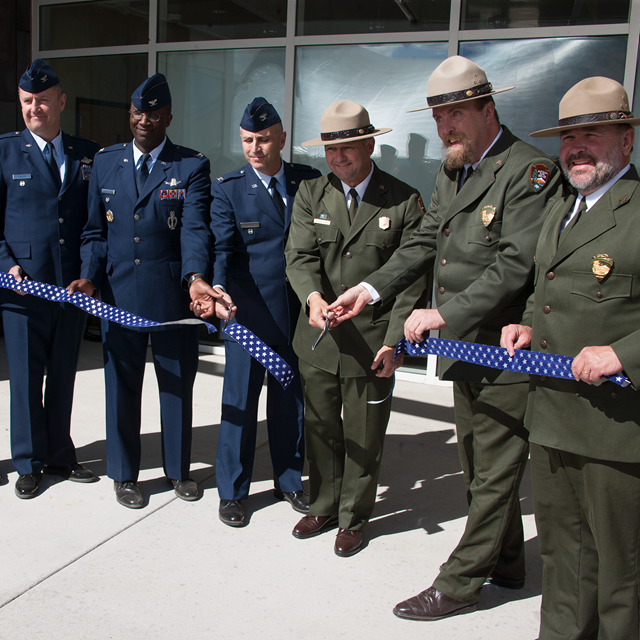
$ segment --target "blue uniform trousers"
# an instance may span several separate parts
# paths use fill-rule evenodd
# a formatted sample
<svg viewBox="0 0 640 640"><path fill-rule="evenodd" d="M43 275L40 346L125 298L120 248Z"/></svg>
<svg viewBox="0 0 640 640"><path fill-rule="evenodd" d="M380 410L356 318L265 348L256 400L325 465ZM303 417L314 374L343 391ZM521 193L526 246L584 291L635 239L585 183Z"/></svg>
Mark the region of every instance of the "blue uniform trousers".
<svg viewBox="0 0 640 640"><path fill-rule="evenodd" d="M301 475L304 464L304 449L303 430L304 408L300 378L297 372L297 359L291 346L271 346L295 371L296 375L287 390L283 390L279 382L272 376L266 373L264 367L232 339L225 339L226 360L222 400L222 414L216 459L216 478L220 499L240 500L248 497L253 467L256 441L258 402L264 379L267 374L267 425L275 488L283 492L298 491L302 489Z"/></svg>
<svg viewBox="0 0 640 640"><path fill-rule="evenodd" d="M142 389L148 342L150 336L153 361L159 388L160 400L163 467L167 478L185 480L189 475L192 429L192 402L193 388L198 362L198 326L189 326L168 330L147 332L128 329L116 324L102 321L105 370L107 449L107 472L109 477L120 482L137 481L140 467L141 449L140 429Z"/></svg>
<svg viewBox="0 0 640 640"><path fill-rule="evenodd" d="M73 305L62 305L27 296L13 307L9 305L2 310L7 358L10 380L11 449L14 466L19 475L41 472L43 465L69 466L77 462L75 448L70 433L70 424L77 362L87 314ZM46 381L43 399L43 379L46 372Z"/></svg>

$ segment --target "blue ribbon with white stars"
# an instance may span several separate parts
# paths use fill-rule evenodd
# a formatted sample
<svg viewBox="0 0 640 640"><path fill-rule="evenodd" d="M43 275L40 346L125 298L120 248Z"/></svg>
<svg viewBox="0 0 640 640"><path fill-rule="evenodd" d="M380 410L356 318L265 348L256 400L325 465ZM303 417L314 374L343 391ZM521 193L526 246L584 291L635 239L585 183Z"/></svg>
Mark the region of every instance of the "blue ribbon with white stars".
<svg viewBox="0 0 640 640"><path fill-rule="evenodd" d="M123 326L150 329L175 325L196 324L203 323L210 334L217 331L213 325L197 318L161 323L146 319L115 307L79 292L71 294L65 289L58 286L26 279L19 284L12 275L6 272L0 272L0 288L17 291L55 302L70 303L96 317L114 322ZM243 348L266 368L279 382L286 389L295 375L289 365L277 354L246 328L238 324L228 326L225 332L237 341Z"/></svg>
<svg viewBox="0 0 640 640"><path fill-rule="evenodd" d="M403 338L396 347L394 355L394 360L403 353L420 356L431 355L446 357L496 369L534 375L545 376L575 381L571 367L573 361L572 357L526 350L514 349L514 357L510 356L506 348L474 343L435 338L429 338L418 343L414 344ZM632 384L628 378L619 374L604 377L620 386L626 387ZM386 401L393 394L393 388L389 395L380 401L369 401L368 404L379 404Z"/></svg>
<svg viewBox="0 0 640 640"><path fill-rule="evenodd" d="M412 344L403 338L396 348L395 356L405 352L411 355L435 355L463 361L502 370L563 379L575 380L571 369L573 358L571 357L534 351L516 349L512 358L506 348L466 342L434 338L429 338L417 344ZM609 380L623 387L630 386L630 380L621 374L605 376Z"/></svg>

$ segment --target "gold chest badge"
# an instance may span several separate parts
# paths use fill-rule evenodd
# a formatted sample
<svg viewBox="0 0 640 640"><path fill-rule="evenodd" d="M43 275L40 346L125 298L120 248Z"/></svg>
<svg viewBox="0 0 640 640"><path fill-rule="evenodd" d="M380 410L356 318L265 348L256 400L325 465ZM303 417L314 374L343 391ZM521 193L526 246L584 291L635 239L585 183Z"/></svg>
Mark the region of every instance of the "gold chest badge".
<svg viewBox="0 0 640 640"><path fill-rule="evenodd" d="M481 213L481 217L483 225L487 227L491 224L495 216L496 210L496 206L489 205L482 208Z"/></svg>
<svg viewBox="0 0 640 640"><path fill-rule="evenodd" d="M592 271L598 281L601 282L607 277L613 267L613 260L606 254L598 254L591 259Z"/></svg>
<svg viewBox="0 0 640 640"><path fill-rule="evenodd" d="M106 213L106 217L108 222L113 222L114 216L112 211L110 210L109 209Z"/></svg>

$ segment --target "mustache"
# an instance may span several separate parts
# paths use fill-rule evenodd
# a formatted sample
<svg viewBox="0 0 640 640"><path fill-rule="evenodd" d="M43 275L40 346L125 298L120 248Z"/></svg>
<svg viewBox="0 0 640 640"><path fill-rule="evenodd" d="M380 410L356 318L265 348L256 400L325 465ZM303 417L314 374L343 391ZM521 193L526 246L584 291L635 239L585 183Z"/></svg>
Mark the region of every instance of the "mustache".
<svg viewBox="0 0 640 640"><path fill-rule="evenodd" d="M459 142L463 142L467 140L467 137L463 134L451 134L447 136L447 137L444 143L446 148L448 148L454 143Z"/></svg>
<svg viewBox="0 0 640 640"><path fill-rule="evenodd" d="M591 162L594 166L597 165L598 159L591 154L584 152L580 152L582 153L569 155L565 160L566 166L569 167L573 164L579 162Z"/></svg>

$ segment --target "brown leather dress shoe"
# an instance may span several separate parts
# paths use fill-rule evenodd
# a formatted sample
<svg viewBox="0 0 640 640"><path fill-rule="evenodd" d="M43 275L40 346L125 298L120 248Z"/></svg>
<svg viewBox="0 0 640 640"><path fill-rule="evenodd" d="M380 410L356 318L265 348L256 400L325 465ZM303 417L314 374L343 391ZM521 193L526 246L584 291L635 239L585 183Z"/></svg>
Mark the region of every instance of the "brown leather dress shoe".
<svg viewBox="0 0 640 640"><path fill-rule="evenodd" d="M306 515L297 523L292 532L293 536L299 539L305 539L313 537L333 528L338 525L338 515L336 514L330 516L316 516Z"/></svg>
<svg viewBox="0 0 640 640"><path fill-rule="evenodd" d="M340 557L349 557L354 555L362 549L363 539L362 532L353 530L344 529L340 528L336 537L334 548L335 554Z"/></svg>
<svg viewBox="0 0 640 640"><path fill-rule="evenodd" d="M411 620L426 621L437 620L464 613L475 611L477 608L477 603L467 603L461 602L447 596L432 586L426 590L411 598L396 605L392 612L398 617Z"/></svg>

